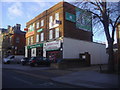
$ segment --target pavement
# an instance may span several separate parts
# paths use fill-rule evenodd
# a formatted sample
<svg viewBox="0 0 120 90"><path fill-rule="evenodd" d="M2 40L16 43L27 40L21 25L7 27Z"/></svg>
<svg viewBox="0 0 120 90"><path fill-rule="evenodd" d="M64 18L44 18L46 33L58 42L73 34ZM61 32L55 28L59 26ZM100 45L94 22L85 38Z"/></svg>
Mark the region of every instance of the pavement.
<svg viewBox="0 0 120 90"><path fill-rule="evenodd" d="M66 84L73 85L78 87L82 86L88 88L115 88L120 89L119 85L120 87L120 85L118 77L118 74L110 74L100 73L99 68L99 66L93 66L89 67L84 67L80 68L68 69L71 70L76 70L76 72L73 72L73 73L58 77L54 78L52 78L52 80L57 82ZM101 68L105 70L107 68L104 66Z"/></svg>
<svg viewBox="0 0 120 90"><path fill-rule="evenodd" d="M17 65L3 65L3 68L20 69L18 70L41 70L55 74L53 73L57 74L55 73L60 74L56 77L51 77L51 80L57 82L65 84L68 84L74 86L79 87L83 86L81 87L92 88L119 88L120 90L120 87L118 87L120 83L119 84L118 74L110 74L100 73L100 69L99 66L82 67L76 68L71 68L62 70L50 68L51 67L34 67L24 66L17 64L19 65L15 64ZM101 69L104 70L108 69L107 68L106 64L105 66L104 64Z"/></svg>

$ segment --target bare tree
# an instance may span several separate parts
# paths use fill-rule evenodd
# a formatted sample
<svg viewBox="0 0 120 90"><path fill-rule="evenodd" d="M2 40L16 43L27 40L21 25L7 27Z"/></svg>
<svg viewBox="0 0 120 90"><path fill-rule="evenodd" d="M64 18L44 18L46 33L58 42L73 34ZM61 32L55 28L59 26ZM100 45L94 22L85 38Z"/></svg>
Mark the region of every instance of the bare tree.
<svg viewBox="0 0 120 90"><path fill-rule="evenodd" d="M113 47L115 32L118 22L120 22L120 13L118 8L120 3L116 2L107 2L107 0L83 0L82 2L78 2L74 3L76 5L83 9L84 9L92 13L93 15L93 20L94 24L97 23L102 24L100 25L104 28L99 30L104 30L106 37L108 45L108 52L109 56L108 65L108 70L113 72L114 70L114 54Z"/></svg>

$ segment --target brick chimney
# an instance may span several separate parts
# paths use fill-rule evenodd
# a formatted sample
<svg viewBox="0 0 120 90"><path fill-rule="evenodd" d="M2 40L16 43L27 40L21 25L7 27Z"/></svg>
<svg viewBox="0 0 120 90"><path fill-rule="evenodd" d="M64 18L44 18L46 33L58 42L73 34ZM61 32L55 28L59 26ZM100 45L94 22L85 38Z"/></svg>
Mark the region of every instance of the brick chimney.
<svg viewBox="0 0 120 90"><path fill-rule="evenodd" d="M21 24L16 24L16 29L19 30L20 30L21 26Z"/></svg>

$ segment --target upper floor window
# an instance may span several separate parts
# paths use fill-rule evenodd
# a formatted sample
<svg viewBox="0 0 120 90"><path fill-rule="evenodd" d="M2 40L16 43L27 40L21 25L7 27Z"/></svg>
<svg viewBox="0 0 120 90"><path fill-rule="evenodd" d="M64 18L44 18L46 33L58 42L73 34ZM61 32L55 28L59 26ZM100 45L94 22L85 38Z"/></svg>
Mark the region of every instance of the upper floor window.
<svg viewBox="0 0 120 90"><path fill-rule="evenodd" d="M59 28L56 28L55 31L55 38L58 38L59 36Z"/></svg>
<svg viewBox="0 0 120 90"><path fill-rule="evenodd" d="M58 12L56 13L55 14L55 20L59 20L59 12Z"/></svg>
<svg viewBox="0 0 120 90"><path fill-rule="evenodd" d="M27 44L30 45L30 38L28 36L27 40Z"/></svg>
<svg viewBox="0 0 120 90"><path fill-rule="evenodd" d="M52 23L53 21L53 17L51 15L49 18L49 23Z"/></svg>
<svg viewBox="0 0 120 90"><path fill-rule="evenodd" d="M53 37L53 30L50 30L49 33L49 39L52 39Z"/></svg>
<svg viewBox="0 0 120 90"><path fill-rule="evenodd" d="M44 20L41 20L41 26L44 26Z"/></svg>
<svg viewBox="0 0 120 90"><path fill-rule="evenodd" d="M28 31L33 31L35 27L35 23L34 23L30 25L28 29Z"/></svg>
<svg viewBox="0 0 120 90"><path fill-rule="evenodd" d="M20 42L20 38L18 37L16 37L16 43L19 43Z"/></svg>
<svg viewBox="0 0 120 90"><path fill-rule="evenodd" d="M36 42L39 42L39 34L37 34L36 37Z"/></svg>
<svg viewBox="0 0 120 90"><path fill-rule="evenodd" d="M31 39L31 43L32 45L34 40L32 39L34 39L32 35Z"/></svg>
<svg viewBox="0 0 120 90"><path fill-rule="evenodd" d="M39 22L36 23L36 28L39 28Z"/></svg>
<svg viewBox="0 0 120 90"><path fill-rule="evenodd" d="M34 31L35 27L35 23L32 24L32 28Z"/></svg>
<svg viewBox="0 0 120 90"><path fill-rule="evenodd" d="M41 41L44 41L44 33L41 33Z"/></svg>

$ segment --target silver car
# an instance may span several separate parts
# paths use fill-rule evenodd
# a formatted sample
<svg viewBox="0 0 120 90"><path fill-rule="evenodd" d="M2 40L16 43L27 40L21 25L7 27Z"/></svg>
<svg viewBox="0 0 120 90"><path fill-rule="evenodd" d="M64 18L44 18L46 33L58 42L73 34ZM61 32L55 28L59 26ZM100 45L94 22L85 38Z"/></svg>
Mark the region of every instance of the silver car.
<svg viewBox="0 0 120 90"><path fill-rule="evenodd" d="M6 64L10 64L8 63L13 62L15 57L12 55L8 56L7 58L3 58L3 63Z"/></svg>

